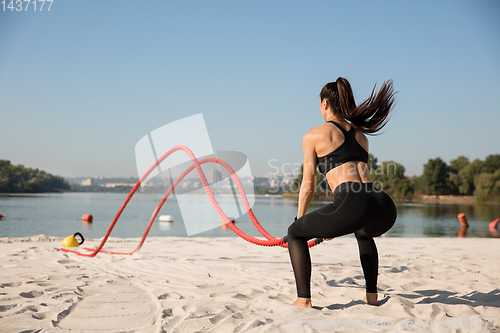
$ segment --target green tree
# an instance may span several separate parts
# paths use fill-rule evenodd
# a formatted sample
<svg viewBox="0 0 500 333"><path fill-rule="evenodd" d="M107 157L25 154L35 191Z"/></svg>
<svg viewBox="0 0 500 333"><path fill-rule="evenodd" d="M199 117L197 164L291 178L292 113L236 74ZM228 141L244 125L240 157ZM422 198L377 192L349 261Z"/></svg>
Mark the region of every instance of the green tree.
<svg viewBox="0 0 500 333"><path fill-rule="evenodd" d="M405 170L404 166L396 162L392 161L384 161L374 169L372 169L371 176L373 183L382 183L382 189L385 191L390 190L394 190L397 186L399 182L405 178L404 174Z"/></svg>
<svg viewBox="0 0 500 333"><path fill-rule="evenodd" d="M500 200L500 169L497 169L494 173L490 173L484 172L478 175L475 180L475 192L476 200L481 201L492 200Z"/></svg>
<svg viewBox="0 0 500 333"><path fill-rule="evenodd" d="M497 155L488 155L483 163L483 167L481 171L483 172L490 173L494 173L498 170L500 169L500 154L495 154Z"/></svg>
<svg viewBox="0 0 500 333"><path fill-rule="evenodd" d="M439 158L429 159L428 163L424 164L423 181L427 188L427 194L437 195L448 194L450 191L449 177L450 173L450 168L444 161Z"/></svg>
<svg viewBox="0 0 500 333"><path fill-rule="evenodd" d="M409 179L405 177L405 178L399 180L395 188L395 196L398 198L402 199L409 200L413 198L414 191L414 187Z"/></svg>
<svg viewBox="0 0 500 333"><path fill-rule="evenodd" d="M423 181L423 177L421 176L414 176L409 179L409 180L414 192L414 194L423 194L427 193L426 191L426 187Z"/></svg>
<svg viewBox="0 0 500 333"><path fill-rule="evenodd" d="M378 159L373 155L370 153L368 158L368 162L367 165L370 171L370 173L374 170L378 169L377 168Z"/></svg>
<svg viewBox="0 0 500 333"><path fill-rule="evenodd" d="M11 190L12 184L12 166L10 162L5 160L0 160L0 193L9 193L14 192Z"/></svg>
<svg viewBox="0 0 500 333"><path fill-rule="evenodd" d="M475 178L480 174L483 169L483 163L480 159L476 159L463 168L458 172L458 177L459 183L458 190L460 194L465 195L473 195L475 190Z"/></svg>
<svg viewBox="0 0 500 333"><path fill-rule="evenodd" d="M70 184L61 177L52 175L38 169L26 168L22 165L13 166L10 161L0 160L0 192L5 193L27 193L54 192L64 190L70 190Z"/></svg>
<svg viewBox="0 0 500 333"><path fill-rule="evenodd" d="M468 194L466 193L461 193L461 189L467 192L468 186L464 186L466 182L462 177L463 173L461 175L460 171L467 167L470 163L468 158L462 155L455 159L450 161L450 177L451 191L453 194Z"/></svg>
<svg viewBox="0 0 500 333"><path fill-rule="evenodd" d="M450 172L453 173L457 174L460 170L467 166L470 162L468 158L462 155L455 159L450 161Z"/></svg>
<svg viewBox="0 0 500 333"><path fill-rule="evenodd" d="M321 172L317 171L316 173L315 184L316 184L315 193L316 196L325 195L330 191L328 182L326 178Z"/></svg>

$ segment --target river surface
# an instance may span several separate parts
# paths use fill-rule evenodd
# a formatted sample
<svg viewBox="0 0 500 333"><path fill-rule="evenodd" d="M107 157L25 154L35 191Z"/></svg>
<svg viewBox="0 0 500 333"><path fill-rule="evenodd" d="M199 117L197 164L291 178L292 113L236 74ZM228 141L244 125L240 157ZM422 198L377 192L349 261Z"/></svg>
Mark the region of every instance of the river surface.
<svg viewBox="0 0 500 333"><path fill-rule="evenodd" d="M117 212L127 195L119 193L56 193L58 194L0 195L0 214L6 215L5 219L0 220L0 237L24 237L42 234L63 237L78 232L89 238L100 238L104 236ZM398 218L393 228L383 236L392 237L456 237L460 227L457 217L457 213L465 213L470 225L466 237L495 237L489 233L488 223L500 216L500 205L488 204L463 205L457 204L438 205L434 204L397 204ZM262 226L274 237L279 238L285 235L288 227L297 213L297 201L278 197L255 197L252 210ZM126 238L141 237L153 212L162 196L157 194L137 194L132 199L118 221L110 237ZM168 198L159 215L173 215L174 223L160 223L157 218L148 236L173 236L188 237L179 205L175 197ZM236 218L236 226L249 235L260 237L247 214ZM237 236L228 228L217 227L210 230L188 236L215 237L232 237ZM82 214L93 214L94 220L92 224L82 223ZM316 209L329 202L312 202L310 210ZM196 203L192 204L193 211L197 209Z"/></svg>

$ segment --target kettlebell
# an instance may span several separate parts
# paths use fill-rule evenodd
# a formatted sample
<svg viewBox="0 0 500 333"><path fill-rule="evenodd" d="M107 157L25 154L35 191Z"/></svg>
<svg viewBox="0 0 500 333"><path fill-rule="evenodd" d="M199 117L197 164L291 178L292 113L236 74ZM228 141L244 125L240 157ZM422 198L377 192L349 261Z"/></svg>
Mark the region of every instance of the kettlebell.
<svg viewBox="0 0 500 333"><path fill-rule="evenodd" d="M74 234L63 239L63 247L67 248L68 247L77 247L84 243L84 238L82 234L78 232ZM81 240L81 242L78 241L76 237L79 237Z"/></svg>

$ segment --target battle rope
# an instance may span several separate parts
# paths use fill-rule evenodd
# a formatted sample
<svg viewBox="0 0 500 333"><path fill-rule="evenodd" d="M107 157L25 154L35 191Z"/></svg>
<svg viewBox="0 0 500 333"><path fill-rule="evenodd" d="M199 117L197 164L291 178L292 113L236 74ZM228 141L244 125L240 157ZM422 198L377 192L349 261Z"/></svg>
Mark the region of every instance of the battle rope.
<svg viewBox="0 0 500 333"><path fill-rule="evenodd" d="M94 257L98 252L113 254L126 255L130 255L139 250L142 246L153 224L163 205L180 181L195 168L196 168L204 188L212 204L221 218L224 224L228 226L235 233L247 241L257 245L266 246L279 246L287 248L287 240L282 238L276 239L263 228L255 217L249 204L247 198L240 181L234 170L223 160L216 158L206 158L199 161L191 151L190 149L183 145L179 145L172 148L159 158L146 172L139 180L132 189L122 204L100 244L96 249L84 248L84 249L93 253L87 254L64 248L60 249L65 252L74 253L81 256ZM138 245L135 250L129 253L114 252L108 251L102 249L123 211L141 184L158 165L167 157L177 150L182 150L186 152L194 163L184 171L175 181L170 187L160 201L153 214ZM234 225L225 214L222 210L214 196L209 186L200 164L214 162L219 164L225 168L231 175L237 187L247 212L253 224L256 228L267 240L255 238L246 234ZM308 247L312 247L322 242L322 239L318 238L308 242Z"/></svg>

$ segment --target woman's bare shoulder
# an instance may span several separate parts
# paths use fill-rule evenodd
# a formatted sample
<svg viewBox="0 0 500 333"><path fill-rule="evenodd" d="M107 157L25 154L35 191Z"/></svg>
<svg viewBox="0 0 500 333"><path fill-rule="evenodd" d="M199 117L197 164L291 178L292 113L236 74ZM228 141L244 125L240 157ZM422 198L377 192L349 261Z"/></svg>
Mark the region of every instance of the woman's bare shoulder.
<svg viewBox="0 0 500 333"><path fill-rule="evenodd" d="M366 134L358 130L357 132L356 130L356 139L361 146L367 151L369 151L369 142L367 137Z"/></svg>
<svg viewBox="0 0 500 333"><path fill-rule="evenodd" d="M305 137L307 135L312 136L324 134L324 132L330 130L330 127L326 124L328 123L324 123L311 129L305 133Z"/></svg>

